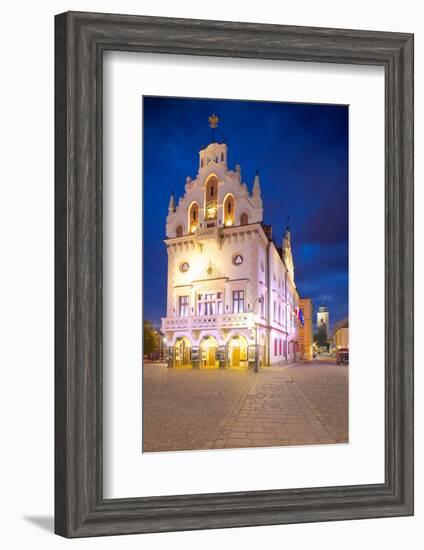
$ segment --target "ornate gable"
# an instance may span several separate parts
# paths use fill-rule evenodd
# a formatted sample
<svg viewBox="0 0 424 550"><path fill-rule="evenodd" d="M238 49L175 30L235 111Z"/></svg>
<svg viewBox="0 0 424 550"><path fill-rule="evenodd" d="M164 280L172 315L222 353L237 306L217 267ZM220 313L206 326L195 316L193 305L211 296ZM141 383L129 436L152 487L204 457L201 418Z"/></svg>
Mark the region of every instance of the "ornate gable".
<svg viewBox="0 0 424 550"><path fill-rule="evenodd" d="M199 280L203 280L220 278L224 278L226 277L210 260L208 264L202 271L201 271L197 279Z"/></svg>

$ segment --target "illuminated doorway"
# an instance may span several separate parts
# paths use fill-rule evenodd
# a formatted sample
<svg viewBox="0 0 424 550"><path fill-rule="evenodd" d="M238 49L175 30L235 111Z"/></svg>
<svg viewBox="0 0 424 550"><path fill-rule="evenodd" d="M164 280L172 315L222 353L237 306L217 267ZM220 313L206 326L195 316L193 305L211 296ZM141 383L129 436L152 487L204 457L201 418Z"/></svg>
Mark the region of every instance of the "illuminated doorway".
<svg viewBox="0 0 424 550"><path fill-rule="evenodd" d="M201 366L207 368L213 368L218 367L217 354L217 350L218 344L216 339L212 336L208 336L203 338L200 344L201 360Z"/></svg>
<svg viewBox="0 0 424 550"><path fill-rule="evenodd" d="M247 368L248 364L248 357L247 353L248 345L247 341L245 337L240 335L238 335L232 338L231 338L228 344L229 356L229 366L232 368Z"/></svg>
<svg viewBox="0 0 424 550"><path fill-rule="evenodd" d="M185 367L191 366L191 343L189 339L185 336L178 339L175 345L175 366L180 367L186 366Z"/></svg>

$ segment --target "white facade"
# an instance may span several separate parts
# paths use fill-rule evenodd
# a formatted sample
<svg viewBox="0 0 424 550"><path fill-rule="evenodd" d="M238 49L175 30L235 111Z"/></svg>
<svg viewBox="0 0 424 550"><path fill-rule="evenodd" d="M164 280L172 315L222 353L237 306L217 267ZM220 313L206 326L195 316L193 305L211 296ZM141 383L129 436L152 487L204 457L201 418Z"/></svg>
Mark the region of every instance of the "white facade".
<svg viewBox="0 0 424 550"><path fill-rule="evenodd" d="M168 257L167 315L162 320L162 331L165 335L170 366L231 367L246 367L254 362L255 349L259 355L261 365L295 361L297 346L297 317L295 312L299 300L294 281L294 271L289 231L287 229L281 249L277 249L271 237L271 228L262 224L263 212L259 176L255 177L252 194L242 181L240 166L231 171L227 165L227 144L212 143L199 152L199 170L196 179L187 178L184 196L180 198L177 205L171 195L166 223L166 244Z"/></svg>

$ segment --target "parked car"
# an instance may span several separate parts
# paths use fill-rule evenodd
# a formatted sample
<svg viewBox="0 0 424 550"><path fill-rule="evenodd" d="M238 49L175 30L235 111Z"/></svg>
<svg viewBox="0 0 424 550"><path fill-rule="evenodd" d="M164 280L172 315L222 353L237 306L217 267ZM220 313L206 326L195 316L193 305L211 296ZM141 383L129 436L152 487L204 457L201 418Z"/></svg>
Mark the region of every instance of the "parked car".
<svg viewBox="0 0 424 550"><path fill-rule="evenodd" d="M337 350L336 357L336 362L338 365L343 364L349 365L349 352L348 348L340 348Z"/></svg>

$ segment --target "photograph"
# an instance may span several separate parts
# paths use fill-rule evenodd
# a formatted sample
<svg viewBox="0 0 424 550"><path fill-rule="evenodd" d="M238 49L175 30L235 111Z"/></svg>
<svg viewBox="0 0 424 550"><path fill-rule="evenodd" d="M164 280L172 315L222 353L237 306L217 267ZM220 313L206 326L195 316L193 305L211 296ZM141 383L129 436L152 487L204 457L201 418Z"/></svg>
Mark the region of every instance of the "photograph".
<svg viewBox="0 0 424 550"><path fill-rule="evenodd" d="M143 319L142 453L306 445L348 444L349 314L349 106L225 99L142 96L142 203L142 311Z"/></svg>

